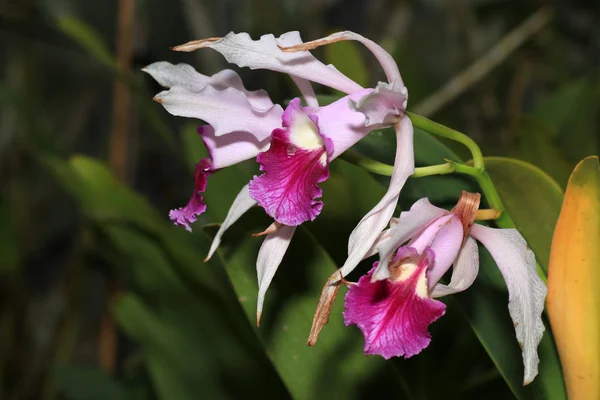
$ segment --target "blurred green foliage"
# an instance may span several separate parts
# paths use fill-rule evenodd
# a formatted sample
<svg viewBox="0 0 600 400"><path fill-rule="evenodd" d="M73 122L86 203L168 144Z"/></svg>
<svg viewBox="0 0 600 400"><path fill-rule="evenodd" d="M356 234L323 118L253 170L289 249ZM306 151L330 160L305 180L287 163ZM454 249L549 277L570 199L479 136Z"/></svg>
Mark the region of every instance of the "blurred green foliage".
<svg viewBox="0 0 600 400"><path fill-rule="evenodd" d="M269 290L260 328L254 327L257 290L255 260L261 240L248 234L261 231L271 222L259 208L251 211L226 235L217 256L203 264L215 223L221 222L237 192L257 170L256 163L247 162L213 175L205 198L209 208L191 233L171 225L166 210L184 204L192 188L192 165L206 153L191 121L172 117L150 99L160 88L138 70L153 61L188 62L207 75L227 65L211 51L188 54L169 52L169 47L192 39L221 35L231 30L261 34L299 29L307 41L339 29L351 29L383 44L395 56L410 94L409 109L421 102L534 11L535 4L499 0L454 2L350 1L269 3L261 0L211 2L198 0L136 2L133 69L121 70L114 55L118 3L22 0L0 3L2 70L0 105L0 399L123 399L370 398L376 395L412 399L450 398L465 399L565 399L564 387L551 333L548 328L540 347L540 374L533 384L523 389L521 356L508 313L506 288L492 258L482 249L481 274L472 289L447 299L448 314L431 326L432 344L422 354L407 360L364 357L359 329L342 325L342 291L317 346L308 349L305 342L323 282L345 260L348 235L363 215L384 195L387 178L374 176L339 159L331 167L331 176L323 185L325 208L317 220L300 228ZM569 172L581 157L600 153L598 53L600 13L592 5L557 1L554 21L479 83L437 112L432 118L471 135L483 148L488 168L509 213L535 253L542 270L547 271L549 246ZM115 81L125 82L133 97L125 182L119 182L109 171L109 138L112 127L111 93ZM452 207L462 190L478 191L474 181L455 175L410 179L402 192L398 212L424 196L439 206ZM352 43L338 43L314 53L366 87L384 78L371 54ZM464 149L415 130L415 161L422 166L469 158ZM269 72L241 70L240 75L251 89L265 88L281 104L296 95L288 78ZM118 327L115 370L109 373L100 369L101 320L107 308ZM393 162L394 135L385 130L374 132L354 149L387 164ZM350 280L367 271L372 260L366 260Z"/></svg>

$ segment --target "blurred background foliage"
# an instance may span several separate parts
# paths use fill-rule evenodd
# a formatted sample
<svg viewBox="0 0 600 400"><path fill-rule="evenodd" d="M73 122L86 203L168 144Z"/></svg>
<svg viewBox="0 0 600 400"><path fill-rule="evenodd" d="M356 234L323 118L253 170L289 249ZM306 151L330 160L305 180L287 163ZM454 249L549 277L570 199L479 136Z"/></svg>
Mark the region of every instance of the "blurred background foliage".
<svg viewBox="0 0 600 400"><path fill-rule="evenodd" d="M547 273L550 241L570 171L583 156L600 153L600 5L596 1L418 0L284 0L77 1L71 0L1 0L0 5L0 76L0 399L86 399L367 398L375 395L411 399L459 398L464 399L565 399L564 386L550 331L540 345L540 374L533 384L523 389L520 353L508 313L506 288L490 256L482 253L482 273L471 290L447 299L448 314L430 327L433 343L420 355L407 360L364 357L359 329L343 327L341 297L316 347L307 349L305 342L322 284L345 257L348 233L384 193L386 181L341 160L334 162L330 179L323 184L325 207L321 217L300 229L269 291L260 329L253 327L257 287L254 262L261 240L248 235L270 224L263 211L254 209L227 234L217 258L203 264L212 235L239 189L258 170L251 161L212 176L206 198L209 207L191 234L170 224L167 210L185 204L192 188L191 169L205 150L194 129L198 122L172 117L150 100L160 87L139 69L153 61L188 62L207 75L227 66L221 56L209 50L184 55L168 49L189 40L245 31L254 36L298 29L307 41L341 29L354 30L382 44L396 59L410 93L409 109L471 135L483 149L489 171L509 212L535 252L542 272ZM543 5L554 11L535 31L520 33L522 41L513 51L501 45L499 64L480 75L463 74L463 90L437 106L430 105L446 84L482 57ZM363 85L372 85L383 76L372 55L351 43L339 43L314 52ZM401 195L400 210L425 195L440 206L452 207L462 189L478 190L474 183L458 176L411 179ZM469 159L464 150L417 130L415 141L417 165ZM265 88L281 104L297 95L289 78L273 72L240 70L249 89ZM356 146L356 150L387 163L393 159L394 136L385 131L375 132ZM353 280L366 271L370 261L349 277Z"/></svg>

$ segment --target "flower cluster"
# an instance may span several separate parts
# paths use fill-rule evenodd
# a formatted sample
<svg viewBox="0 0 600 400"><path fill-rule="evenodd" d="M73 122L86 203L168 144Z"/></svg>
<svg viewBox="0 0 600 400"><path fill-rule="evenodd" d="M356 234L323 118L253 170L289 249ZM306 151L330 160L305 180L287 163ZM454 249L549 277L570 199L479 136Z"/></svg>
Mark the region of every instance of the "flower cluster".
<svg viewBox="0 0 600 400"><path fill-rule="evenodd" d="M262 172L240 190L212 243L207 259L214 254L225 231L252 207L258 204L274 221L264 232L266 236L257 257L258 287L257 324L260 318L266 292L299 224L316 219L323 208L319 184L328 179L330 163L373 130L392 126L396 133L396 157L388 190L378 204L364 216L350 235L347 262L325 283L308 344L314 344L319 332L326 322L341 282L348 284L344 316L347 325L356 324L365 335L365 354L408 357L418 353L429 344L428 325L444 314L446 305L434 298L464 290L472 284L478 272L477 239L488 248L505 278L510 292L509 311L515 323L517 338L523 349L526 383L537 374L537 347L544 329L540 317L545 296L545 287L535 271L535 258L516 230L497 230L473 224L479 201L478 195L464 194L454 211L447 211L433 206L424 198L397 219L392 218L403 185L414 172L413 127L405 112L408 94L393 58L375 42L346 30L315 41L303 43L297 31L278 36L266 35L255 41L246 33L230 33L224 37L194 41L173 48L181 52L210 48L222 54L229 63L252 69L265 69L287 74L293 79L303 98L293 98L285 108L273 102L265 91L249 91L235 72L228 69L211 76L202 75L188 65L157 62L143 69L166 89L154 98L171 114L206 121L197 129L211 156L195 164L194 189L187 205L169 212L172 221L188 230L207 206L203 198L212 174L221 169L249 159L256 159ZM342 40L360 41L376 57L387 77L387 82L380 82L373 88L363 88L330 65L323 64L308 51L317 47ZM329 105L319 106L311 81L344 92L345 96ZM355 284L343 279L364 259L378 252L381 260ZM452 277L448 286L438 282L452 265Z"/></svg>

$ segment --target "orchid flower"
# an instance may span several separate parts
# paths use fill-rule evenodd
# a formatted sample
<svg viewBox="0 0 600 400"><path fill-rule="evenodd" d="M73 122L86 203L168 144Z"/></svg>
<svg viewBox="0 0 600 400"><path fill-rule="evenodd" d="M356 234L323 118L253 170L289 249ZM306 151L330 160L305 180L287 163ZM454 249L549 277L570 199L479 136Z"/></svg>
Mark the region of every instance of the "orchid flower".
<svg viewBox="0 0 600 400"><path fill-rule="evenodd" d="M387 359L394 356L411 357L427 347L431 339L427 326L445 314L446 305L435 298L462 291L470 287L478 274L479 264L477 241L481 242L491 254L507 284L509 295L508 309L515 326L517 340L521 347L524 364L524 384L530 383L537 374L539 360L536 349L545 329L541 318L547 289L537 273L535 256L516 229L495 229L473 223L478 209L480 195L463 192L456 207L449 211L431 205L426 198L417 201L408 212L403 212L386 234L379 248L380 261L375 263L368 275L362 276L356 284L350 284L345 300L344 320L346 325L358 325L365 338L364 350L366 354L378 354ZM452 276L447 286L439 281L453 264Z"/></svg>
<svg viewBox="0 0 600 400"><path fill-rule="evenodd" d="M318 216L323 206L319 184L329 177L329 163L373 130L393 125L397 135L397 147L394 171L388 191L384 197L358 225L352 234L347 268L352 269L367 253L393 214L402 185L414 171L413 132L411 121L404 114L408 95L394 59L377 44L353 32L340 32L312 42L302 43L298 32L289 32L277 38L267 34L255 41L246 33L230 33L224 37L193 41L174 48L179 51L189 51L209 47L221 53L227 61L241 67L272 70L287 74L295 81L307 104L303 106L298 98L293 99L285 109L273 103L265 91L248 91L237 74L231 70L224 70L210 77L197 72L189 65L158 62L143 69L167 89L154 98L173 115L200 119L209 124L197 129L210 153L210 158L200 160L195 166L193 194L186 206L171 211L170 216L174 223L190 230L197 217L206 210L202 193L206 190L209 177L218 170L255 157L262 173L243 187L233 203L211 246L207 259L214 254L225 231L256 203L275 221L263 232L266 236L257 259L259 287L257 322L260 316L266 291L287 249L297 226ZM377 58L386 74L388 82L379 82L375 88L365 89L330 65L318 61L308 50L340 40L355 40L365 45ZM327 106L320 107L309 80L348 94L339 100Z"/></svg>

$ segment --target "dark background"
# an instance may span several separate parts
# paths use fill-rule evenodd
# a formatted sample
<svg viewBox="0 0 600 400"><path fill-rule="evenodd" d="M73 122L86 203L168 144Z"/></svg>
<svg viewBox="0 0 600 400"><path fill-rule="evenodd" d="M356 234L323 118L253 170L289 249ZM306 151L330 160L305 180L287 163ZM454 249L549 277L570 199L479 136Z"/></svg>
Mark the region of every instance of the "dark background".
<svg viewBox="0 0 600 400"><path fill-rule="evenodd" d="M161 88L139 69L154 61L187 62L208 76L227 66L223 58L211 49L183 55L168 48L195 39L223 35L232 30L253 35L299 30L304 40L313 40L338 30L353 30L382 44L396 59L410 95L408 109L466 133L477 141L486 156L510 156L534 163L564 187L575 164L586 155L599 154L600 62L600 3L579 1L431 0L407 1L375 0L247 0L135 0L130 17L125 16L129 1L5 0L0 1L0 288L0 399L209 398L288 398L290 394L243 313L220 262L202 264L208 240L200 226L222 221L232 198L255 167L249 164L223 177L210 198L209 211L191 235L168 225L167 210L184 205L192 189L191 170L202 149L193 132L196 122L171 116L150 100ZM330 378L316 372L310 384L317 389L306 398L363 398L377 393L400 398L512 398L512 393L458 310L449 305L448 314L431 329L436 341L418 360L398 360ZM333 212L312 235L330 240L316 250L312 237L299 238L286 257L273 292L269 292L263 334L271 337L281 324L279 310L293 303L289 296L316 288L306 301L312 309L323 281L307 275L301 264L306 257L322 257L325 251L338 264L343 261L347 233L371 204L366 175L354 175L342 166L337 176L352 196L331 201ZM473 74L463 77L464 90L439 106L429 103L445 84L475 62L541 7L553 15L536 33L525 34L523 44L513 51L497 50L503 59L496 68L486 68L480 80ZM382 74L373 57L359 46L335 45L314 53L364 85L374 85ZM251 288L257 243L246 246L247 230L257 231L269 221L255 209L225 243L223 260L243 265ZM290 79L282 74L237 69L249 89L265 88L275 102L284 102L296 95ZM318 366L327 372L344 369L347 351L363 346L359 335L334 343L335 351ZM76 153L104 162L117 178L113 183L99 166L80 158L73 162L92 186L82 189L70 168ZM461 148L449 144L461 157L470 158ZM303 346L303 336L298 343L281 342L281 346ZM295 285L297 292L286 292L285 285ZM119 36L119 17L124 23ZM411 204L408 196L400 204Z"/></svg>

